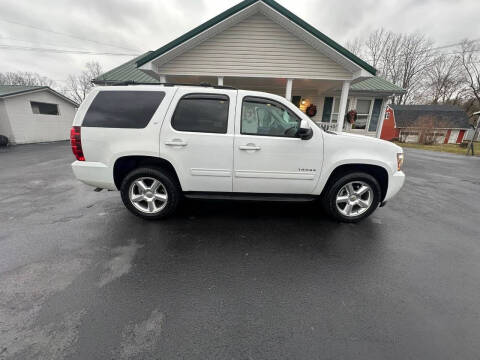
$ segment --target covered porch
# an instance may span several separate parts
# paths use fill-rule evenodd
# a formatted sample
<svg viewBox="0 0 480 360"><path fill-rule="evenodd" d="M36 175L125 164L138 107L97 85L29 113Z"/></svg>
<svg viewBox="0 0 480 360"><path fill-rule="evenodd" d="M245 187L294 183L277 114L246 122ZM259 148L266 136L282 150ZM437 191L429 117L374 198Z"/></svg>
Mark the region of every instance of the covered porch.
<svg viewBox="0 0 480 360"><path fill-rule="evenodd" d="M327 130L344 131L370 136L380 137L381 122L384 116L388 98L393 94L393 90L383 89L384 93L379 91L377 83L375 91L368 91L367 85L372 83L372 79L377 78L358 79L354 81L345 80L281 78L218 76L164 75L158 77L160 82L183 84L196 84L207 83L211 85L228 86L240 89L268 92L285 97L304 112L313 104L316 108L316 114L310 117L317 125ZM345 114L352 109L357 111L357 119L352 126L345 123Z"/></svg>

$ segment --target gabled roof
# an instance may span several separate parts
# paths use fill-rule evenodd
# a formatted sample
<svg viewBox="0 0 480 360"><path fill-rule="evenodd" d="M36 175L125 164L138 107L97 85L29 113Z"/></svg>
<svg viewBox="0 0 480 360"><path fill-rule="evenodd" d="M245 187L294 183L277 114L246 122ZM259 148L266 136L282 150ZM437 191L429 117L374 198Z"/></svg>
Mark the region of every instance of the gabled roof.
<svg viewBox="0 0 480 360"><path fill-rule="evenodd" d="M120 82L129 81L133 81L143 83L158 83L159 81L151 76L140 70L136 66L136 61L146 55L147 55L153 52L149 51L115 68L103 74L92 80L92 82L99 85L108 84L112 84Z"/></svg>
<svg viewBox="0 0 480 360"><path fill-rule="evenodd" d="M398 86L380 77L374 77L368 78L362 81L352 84L350 88L351 91L366 92L383 92L396 94L400 94L405 93L405 90Z"/></svg>
<svg viewBox="0 0 480 360"><path fill-rule="evenodd" d="M0 85L0 98L4 98L7 97L20 95L25 94L30 92L43 91L48 91L70 103L76 107L79 105L74 101L52 89L48 86L35 86L13 85Z"/></svg>
<svg viewBox="0 0 480 360"><path fill-rule="evenodd" d="M470 128L469 119L465 111L461 107L450 105L389 105L394 111L395 124L397 128L416 127L427 127L431 125L435 128L468 129Z"/></svg>
<svg viewBox="0 0 480 360"><path fill-rule="evenodd" d="M49 87L47 86L34 86L14 85L0 85L0 97L9 96L23 93L31 91L36 90L47 88Z"/></svg>
<svg viewBox="0 0 480 360"><path fill-rule="evenodd" d="M246 8L258 2L262 2L290 20L304 30L332 48L360 67L373 75L376 75L376 69L361 59L303 20L273 0L245 0L240 3L230 8L206 22L160 48L139 58L136 62L137 68L160 56L193 38L203 32L209 29Z"/></svg>

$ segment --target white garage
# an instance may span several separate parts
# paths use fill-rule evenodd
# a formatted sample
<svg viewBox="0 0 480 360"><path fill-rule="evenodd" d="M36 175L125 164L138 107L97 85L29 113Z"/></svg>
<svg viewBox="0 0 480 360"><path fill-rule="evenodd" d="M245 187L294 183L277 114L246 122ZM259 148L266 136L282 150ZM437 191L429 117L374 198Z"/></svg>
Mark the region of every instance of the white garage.
<svg viewBox="0 0 480 360"><path fill-rule="evenodd" d="M43 142L65 140L69 139L69 133L78 104L61 94L46 86L34 86L0 85L0 135L6 136L11 144L17 144Z"/></svg>

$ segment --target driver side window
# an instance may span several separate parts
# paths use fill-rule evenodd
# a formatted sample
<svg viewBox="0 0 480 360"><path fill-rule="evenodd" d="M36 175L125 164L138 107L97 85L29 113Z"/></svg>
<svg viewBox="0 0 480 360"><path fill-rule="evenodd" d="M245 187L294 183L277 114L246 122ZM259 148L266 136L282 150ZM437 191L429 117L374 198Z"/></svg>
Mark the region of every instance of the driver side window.
<svg viewBox="0 0 480 360"><path fill-rule="evenodd" d="M241 134L252 135L288 137L296 137L297 131L300 126L301 119L283 105L273 100L263 98L251 97L245 97L242 104L241 123Z"/></svg>

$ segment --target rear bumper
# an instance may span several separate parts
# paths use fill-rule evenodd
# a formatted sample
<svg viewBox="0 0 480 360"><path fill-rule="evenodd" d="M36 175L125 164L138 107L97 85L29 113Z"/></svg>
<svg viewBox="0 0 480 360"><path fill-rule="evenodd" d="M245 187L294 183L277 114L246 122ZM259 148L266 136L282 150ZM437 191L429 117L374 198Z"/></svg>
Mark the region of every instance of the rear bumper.
<svg viewBox="0 0 480 360"><path fill-rule="evenodd" d="M387 193L383 201L383 202L387 202L388 201L398 193L403 186L405 181L405 174L401 171L396 171L391 177L390 175Z"/></svg>
<svg viewBox="0 0 480 360"><path fill-rule="evenodd" d="M114 182L113 175L113 169L102 163L98 162L75 161L71 164L75 177L86 184L95 187L112 190L117 190Z"/></svg>

